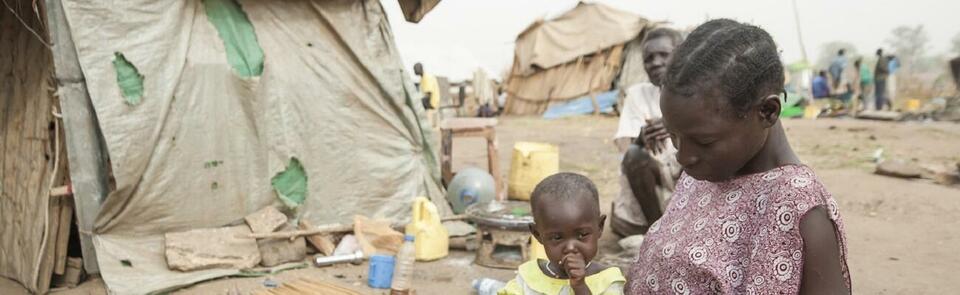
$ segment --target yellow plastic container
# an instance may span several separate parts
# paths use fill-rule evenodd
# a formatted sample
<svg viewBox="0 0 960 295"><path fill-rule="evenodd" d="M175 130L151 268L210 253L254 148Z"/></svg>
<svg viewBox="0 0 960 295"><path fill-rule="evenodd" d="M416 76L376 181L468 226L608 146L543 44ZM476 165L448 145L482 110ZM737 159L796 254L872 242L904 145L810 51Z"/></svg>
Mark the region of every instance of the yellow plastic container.
<svg viewBox="0 0 960 295"><path fill-rule="evenodd" d="M919 99L908 99L906 102L906 108L905 106L906 111L913 112L919 111L921 103Z"/></svg>
<svg viewBox="0 0 960 295"><path fill-rule="evenodd" d="M419 197L414 200L412 208L412 218L410 223L405 227L406 234L414 236L415 256L417 261L430 261L442 258L447 256L449 251L449 236L448 232L441 222L437 207L425 197Z"/></svg>
<svg viewBox="0 0 960 295"><path fill-rule="evenodd" d="M548 259L545 252L544 246L535 238L531 237L531 244L529 250L529 256L530 260L534 260L541 259L547 260Z"/></svg>
<svg viewBox="0 0 960 295"><path fill-rule="evenodd" d="M806 119L816 119L818 116L821 110L818 106L811 104L812 105L807 105L804 110L804 113L803 118Z"/></svg>
<svg viewBox="0 0 960 295"><path fill-rule="evenodd" d="M532 192L535 187L540 181L549 176L555 174L559 171L559 150L557 146L545 143L525 142L519 142L515 144L512 158L508 189L508 194L510 199L521 200L529 200Z"/></svg>

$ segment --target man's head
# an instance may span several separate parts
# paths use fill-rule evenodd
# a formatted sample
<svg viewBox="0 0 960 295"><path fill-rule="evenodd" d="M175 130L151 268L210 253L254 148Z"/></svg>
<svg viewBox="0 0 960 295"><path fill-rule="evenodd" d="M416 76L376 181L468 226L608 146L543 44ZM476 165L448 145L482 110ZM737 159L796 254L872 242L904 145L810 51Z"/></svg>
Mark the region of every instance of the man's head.
<svg viewBox="0 0 960 295"><path fill-rule="evenodd" d="M827 77L827 72L825 70L821 70L818 72L818 76L823 77Z"/></svg>
<svg viewBox="0 0 960 295"><path fill-rule="evenodd" d="M644 38L641 42L644 65L644 68L650 79L651 83L657 86L661 86L661 82L666 69L667 64L675 47L682 42L682 36L678 31L664 27L659 27L653 29L645 34Z"/></svg>
<svg viewBox="0 0 960 295"><path fill-rule="evenodd" d="M422 64L418 62L414 66L414 73L419 76L422 76L423 74L423 68Z"/></svg>
<svg viewBox="0 0 960 295"><path fill-rule="evenodd" d="M878 48L876 52L876 56L880 57L883 56L883 52L882 48Z"/></svg>
<svg viewBox="0 0 960 295"><path fill-rule="evenodd" d="M839 49L837 53L838 56L844 56L845 54L845 49Z"/></svg>
<svg viewBox="0 0 960 295"><path fill-rule="evenodd" d="M855 68L859 68L861 66L862 62L862 58L857 58L854 62L854 64Z"/></svg>
<svg viewBox="0 0 960 295"><path fill-rule="evenodd" d="M595 257L598 248L597 243L603 231L603 227L606 216L600 213L598 192L593 182L583 175L571 173L559 173L546 178L537 185L531 195L531 205L535 223L530 226L531 233L544 247L549 260L555 263L560 263L563 257L573 254L581 255L586 263Z"/></svg>

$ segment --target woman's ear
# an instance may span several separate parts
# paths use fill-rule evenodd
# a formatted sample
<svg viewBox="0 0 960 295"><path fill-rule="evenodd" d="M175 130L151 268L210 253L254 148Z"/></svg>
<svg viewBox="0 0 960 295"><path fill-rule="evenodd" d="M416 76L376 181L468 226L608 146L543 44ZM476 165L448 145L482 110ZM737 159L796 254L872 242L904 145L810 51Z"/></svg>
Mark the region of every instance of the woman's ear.
<svg viewBox="0 0 960 295"><path fill-rule="evenodd" d="M756 106L759 119L766 127L771 127L778 122L781 111L781 100L779 95L771 94L761 99Z"/></svg>

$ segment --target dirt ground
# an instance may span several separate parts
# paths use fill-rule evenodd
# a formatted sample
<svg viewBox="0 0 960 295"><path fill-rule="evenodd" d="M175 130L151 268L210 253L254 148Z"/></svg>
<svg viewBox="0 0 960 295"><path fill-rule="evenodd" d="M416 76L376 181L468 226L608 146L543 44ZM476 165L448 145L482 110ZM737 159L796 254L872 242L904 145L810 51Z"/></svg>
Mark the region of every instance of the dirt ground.
<svg viewBox="0 0 960 295"><path fill-rule="evenodd" d="M960 288L956 273L960 268L960 187L946 187L924 180L906 180L874 175L872 157L879 148L885 158L899 158L925 165L954 165L960 161L960 124L911 122L899 123L838 119L816 120L786 120L785 125L792 144L803 160L814 169L838 202L846 224L849 252L849 262L855 294L928 294L947 293ZM503 118L498 127L500 161L505 178L508 172L513 143L520 141L535 141L555 144L560 147L561 170L582 173L594 180L600 189L602 206L606 211L618 191L618 155L610 139L618 120L611 117L583 117L549 121L536 118ZM336 282L364 293L387 294L365 287L366 264L359 266L342 266L294 270L268 277L222 279L196 285L170 294L249 294L264 289L263 282L268 279L279 282L305 277ZM506 280L514 275L513 271L483 268L472 264L473 253L454 251L449 258L434 262L417 264L416 286L419 294L470 294L470 283L473 278L485 277ZM471 165L486 169L485 144L482 139L455 139L454 148L454 170ZM102 282L96 279L79 288L54 294L103 294ZM609 233L602 238L602 254L615 255L621 250ZM0 279L0 293L13 294L6 284Z"/></svg>

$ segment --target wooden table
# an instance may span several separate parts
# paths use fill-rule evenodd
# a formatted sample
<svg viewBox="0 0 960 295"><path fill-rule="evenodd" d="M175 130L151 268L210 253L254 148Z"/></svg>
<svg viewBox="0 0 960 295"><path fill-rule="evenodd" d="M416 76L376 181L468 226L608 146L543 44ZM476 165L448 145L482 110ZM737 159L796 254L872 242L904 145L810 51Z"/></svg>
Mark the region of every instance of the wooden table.
<svg viewBox="0 0 960 295"><path fill-rule="evenodd" d="M448 185L453 177L452 166L452 146L454 137L484 137L487 141L487 146L488 166L489 172L494 178L496 189L496 196L498 200L505 200L505 193L500 174L495 127L498 123L497 119L491 118L449 118L442 121L440 125L442 137L441 171L444 185Z"/></svg>

